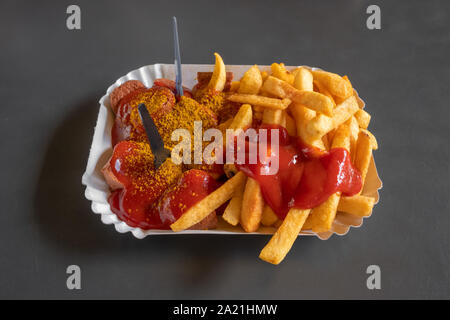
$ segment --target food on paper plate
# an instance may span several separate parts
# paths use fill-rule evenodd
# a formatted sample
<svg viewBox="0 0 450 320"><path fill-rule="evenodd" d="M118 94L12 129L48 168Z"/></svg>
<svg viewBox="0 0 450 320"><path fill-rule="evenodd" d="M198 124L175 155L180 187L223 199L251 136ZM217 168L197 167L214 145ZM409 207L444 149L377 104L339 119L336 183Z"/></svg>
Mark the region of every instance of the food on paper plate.
<svg viewBox="0 0 450 320"><path fill-rule="evenodd" d="M101 170L110 189L109 203L113 213L130 226L145 229L165 229L177 232L189 229L203 230L216 228L219 223L226 223L233 227L240 227L246 232L258 232L261 227L272 228L274 234L258 257L275 265L283 260L302 230L317 233L331 232L337 215L341 212L358 217L370 216L376 200L362 192L374 151L379 147L375 137L368 129L371 115L359 105L356 94L348 77L307 67L287 68L283 63L275 63L263 70L256 65L249 68L239 80L233 82L233 73L228 72L221 56L215 52L215 65L211 72L198 72L196 85L190 90L184 87L184 96L175 96L175 81L168 79L156 79L150 89L136 79L125 82L110 92L110 106L115 118L111 133L113 154ZM145 105L167 149L172 150L172 155L159 168L155 167L153 154L138 110L140 103ZM198 144L197 135L204 135L210 128L224 137L211 148L204 136ZM180 139L174 139L174 131L182 128L189 141L180 148ZM181 164L175 156L175 151L183 151ZM204 155L200 162L196 162L197 151ZM196 126L200 120L202 125L200 132ZM230 146L232 159L227 158ZM204 156L208 150L210 157Z"/></svg>

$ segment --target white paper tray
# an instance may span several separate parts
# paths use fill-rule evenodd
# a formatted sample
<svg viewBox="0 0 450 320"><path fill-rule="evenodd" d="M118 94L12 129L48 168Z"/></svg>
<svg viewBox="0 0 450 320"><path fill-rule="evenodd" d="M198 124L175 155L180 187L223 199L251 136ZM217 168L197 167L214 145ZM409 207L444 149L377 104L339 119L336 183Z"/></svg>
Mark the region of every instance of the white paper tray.
<svg viewBox="0 0 450 320"><path fill-rule="evenodd" d="M111 211L107 200L110 192L101 172L103 166L112 154L111 133L114 117L109 101L109 94L118 86L128 80L139 80L147 86L151 87L155 79L162 78L175 79L174 66L170 64L154 64L137 69L120 78L108 88L106 94L99 100L100 108L86 169L82 177L82 184L86 186L85 197L92 202L91 207L93 212L100 215L103 224L112 224L119 233L131 232L137 238L141 239L149 235L209 234L240 234L244 235L255 234L272 234L276 229L269 227L261 227L256 233L246 233L239 226L235 227L230 226L219 217L218 229L208 230L188 230L180 232L174 232L170 230L145 230L131 227L121 220ZM316 234L310 231L302 231L301 235L315 235L324 240L329 238L332 234L345 235L351 227L358 227L362 225L363 219L346 213L338 212L330 232ZM373 157L366 177L366 183L362 194L375 197L377 203L379 198L378 190L383 186L378 176ZM183 86L191 88L196 84L197 72L213 70L214 65L182 65ZM234 72L234 79L239 79L250 66L246 65L226 65L227 71ZM261 70L270 70L270 66L259 66ZM364 107L364 102L358 97L358 103ZM296 67L286 67L290 69Z"/></svg>

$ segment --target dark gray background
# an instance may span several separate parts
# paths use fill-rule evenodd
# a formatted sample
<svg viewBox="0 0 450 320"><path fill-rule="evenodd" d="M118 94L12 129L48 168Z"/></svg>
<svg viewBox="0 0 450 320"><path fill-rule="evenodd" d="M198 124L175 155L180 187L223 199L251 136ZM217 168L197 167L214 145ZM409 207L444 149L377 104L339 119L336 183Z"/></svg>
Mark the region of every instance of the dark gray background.
<svg viewBox="0 0 450 320"><path fill-rule="evenodd" d="M1 174L0 255L0 298L290 298L450 298L449 205L449 149L450 1L291 1L287 2L245 1L171 1L76 1L82 8L82 31L66 30L66 11L69 1L2 1L0 5L0 103ZM384 187L372 217L344 237L334 236L327 242L311 237L299 239L283 263L276 267L258 260L258 254L269 238L265 236L162 236L137 240L128 233L122 236L92 213L81 183L98 110L98 100L110 84L129 71L147 64L172 62L171 15L179 18L183 63L213 63L213 51L220 52L227 64L269 64L278 60L290 65L305 64L348 75L367 104L367 109L373 116L370 128L377 136L380 146L375 156ZM82 268L82 291L69 291L66 287L66 266L76 264ZM366 27L366 7L373 3L380 5L382 12L382 30L369 31ZM382 274L382 290L369 291L366 287L366 267L372 264L380 265Z"/></svg>

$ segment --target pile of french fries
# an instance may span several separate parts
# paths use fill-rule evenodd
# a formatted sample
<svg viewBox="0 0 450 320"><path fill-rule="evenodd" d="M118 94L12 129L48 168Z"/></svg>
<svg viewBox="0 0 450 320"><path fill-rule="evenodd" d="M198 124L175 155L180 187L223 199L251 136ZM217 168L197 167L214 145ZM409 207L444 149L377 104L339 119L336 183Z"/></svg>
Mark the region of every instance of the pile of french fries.
<svg viewBox="0 0 450 320"><path fill-rule="evenodd" d="M219 125L219 129L243 129L250 126L254 118L259 119L263 123L283 125L291 136L299 136L306 143L321 149L344 148L349 151L354 165L360 172L364 183L372 156L372 151L379 147L373 134L367 130L371 116L358 105L356 94L347 76L341 76L333 73L301 67L288 71L284 64L273 63L270 72L262 71L255 65L248 70L239 81L233 82L227 99L242 105L233 119ZM370 216L376 199L359 194L351 197L342 196L339 192L332 195L320 205L314 208L305 210L292 208L282 222L264 201L258 182L239 171L231 164L226 164L225 171L230 178L220 187L182 215L171 227L174 231L184 230L200 221L223 204L229 202L221 218L233 226L239 225L247 232L257 232L260 225L276 227L276 231L258 256L263 260L273 264L279 264L289 251L301 230L311 230L316 233L326 232L331 229L337 210L361 217ZM226 72L221 58L216 56L215 73ZM216 75L216 79L225 79L223 74Z"/></svg>

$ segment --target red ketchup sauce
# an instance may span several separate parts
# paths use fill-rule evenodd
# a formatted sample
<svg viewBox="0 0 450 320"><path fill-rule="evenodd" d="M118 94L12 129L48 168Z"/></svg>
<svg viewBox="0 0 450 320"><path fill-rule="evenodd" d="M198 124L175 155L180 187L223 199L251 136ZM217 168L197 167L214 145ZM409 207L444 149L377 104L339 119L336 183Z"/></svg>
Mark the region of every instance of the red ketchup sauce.
<svg viewBox="0 0 450 320"><path fill-rule="evenodd" d="M248 176L258 181L265 201L274 211L280 219L284 219L289 209L293 207L303 209L314 208L322 203L334 193L341 192L346 196L350 196L359 192L362 187L361 173L351 164L349 152L343 148L335 148L327 152L305 144L298 137L289 137L285 128L277 125L263 125L259 128L268 130L267 148L273 156L278 156L279 162L279 169L277 173L272 175L261 175L261 171L268 167L267 161L258 159L257 164L236 164L236 166ZM279 129L278 153L270 145L270 133L272 129Z"/></svg>
<svg viewBox="0 0 450 320"><path fill-rule="evenodd" d="M216 190L219 184L213 177L203 170L191 169L191 170L184 172L178 182L166 191L157 202L153 203L149 212L150 215L158 215L164 225L169 226L179 218L186 211L213 191Z"/></svg>
<svg viewBox="0 0 450 320"><path fill-rule="evenodd" d="M133 227L139 227L143 229L169 229L171 223L175 221L188 209L217 188L218 184L208 173L200 170L190 170L186 172L178 179L167 177L172 173L162 167L154 171L153 158L149 145L145 143L132 141L122 141L115 146L110 162L112 172L117 179L123 184L123 188L113 192L109 198L111 210L123 221Z"/></svg>

